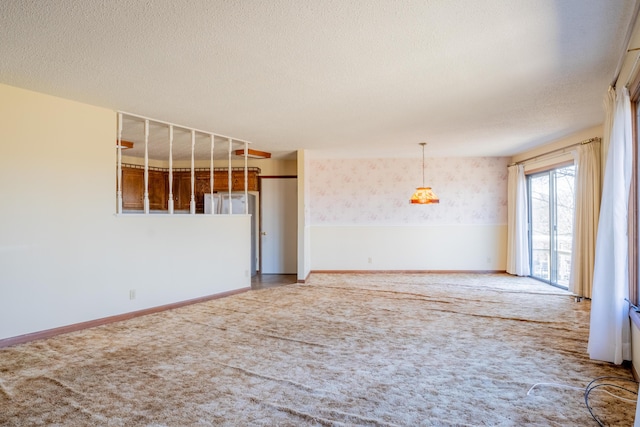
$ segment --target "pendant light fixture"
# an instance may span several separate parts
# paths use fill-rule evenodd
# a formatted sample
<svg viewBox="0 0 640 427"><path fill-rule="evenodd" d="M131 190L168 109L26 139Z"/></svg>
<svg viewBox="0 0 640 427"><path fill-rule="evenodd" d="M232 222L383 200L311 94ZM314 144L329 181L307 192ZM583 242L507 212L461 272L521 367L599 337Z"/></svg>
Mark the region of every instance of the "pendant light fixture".
<svg viewBox="0 0 640 427"><path fill-rule="evenodd" d="M439 200L430 187L426 187L424 183L425 181L425 156L424 152L426 144L426 142L422 142L418 144L422 146L422 187L418 187L415 192L412 196L410 202L413 204L430 204L439 203Z"/></svg>

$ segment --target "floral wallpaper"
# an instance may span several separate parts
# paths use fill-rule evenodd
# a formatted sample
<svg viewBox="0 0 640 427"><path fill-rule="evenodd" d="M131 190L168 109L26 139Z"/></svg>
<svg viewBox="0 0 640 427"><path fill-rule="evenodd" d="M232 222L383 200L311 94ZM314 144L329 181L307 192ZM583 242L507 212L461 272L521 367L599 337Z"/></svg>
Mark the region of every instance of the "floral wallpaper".
<svg viewBox="0 0 640 427"><path fill-rule="evenodd" d="M306 175L309 183L310 225L449 225L453 224L470 225L504 224L507 220L507 169L509 157L486 157L462 158L425 158L425 185L431 187L440 200L440 204L422 205L412 205L409 201L416 187L422 186L422 159L310 159Z"/></svg>

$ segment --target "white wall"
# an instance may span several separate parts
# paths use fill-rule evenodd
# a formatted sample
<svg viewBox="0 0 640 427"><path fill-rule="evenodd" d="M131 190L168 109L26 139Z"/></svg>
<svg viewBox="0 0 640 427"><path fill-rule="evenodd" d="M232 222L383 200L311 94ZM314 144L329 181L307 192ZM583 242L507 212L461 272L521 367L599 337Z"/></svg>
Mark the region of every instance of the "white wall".
<svg viewBox="0 0 640 427"><path fill-rule="evenodd" d="M112 111L0 84L0 197L3 203L0 218L0 339L6 338L250 286L250 218L246 216L115 216L115 160L116 116ZM128 292L136 290L136 298L130 301Z"/></svg>
<svg viewBox="0 0 640 427"><path fill-rule="evenodd" d="M504 270L506 255L506 225L470 226L456 225L446 226L375 226L313 227L311 237L313 244L312 270L378 270L469 271Z"/></svg>
<svg viewBox="0 0 640 427"><path fill-rule="evenodd" d="M298 192L297 196L298 204L298 266L297 279L301 281L305 280L311 271L311 249L310 245L311 239L311 229L309 225L310 214L308 196L309 198L309 181L306 175L306 171L308 164L308 158L304 149L297 152L297 174Z"/></svg>
<svg viewBox="0 0 640 427"><path fill-rule="evenodd" d="M506 206L507 158L431 158L426 160L426 185L431 186L440 199L440 203L432 205L410 205L409 200L415 188L422 183L421 159L311 159L305 174L309 182L311 270L504 270L506 266Z"/></svg>

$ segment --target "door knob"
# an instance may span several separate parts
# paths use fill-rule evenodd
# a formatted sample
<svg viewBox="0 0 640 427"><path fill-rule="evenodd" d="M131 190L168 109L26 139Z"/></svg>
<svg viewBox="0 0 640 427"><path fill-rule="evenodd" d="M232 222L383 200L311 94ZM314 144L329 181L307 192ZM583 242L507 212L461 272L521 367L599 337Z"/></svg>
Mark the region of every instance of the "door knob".
<svg viewBox="0 0 640 427"><path fill-rule="evenodd" d="M262 234L261 235L265 236L268 234L264 231L260 233Z"/></svg>

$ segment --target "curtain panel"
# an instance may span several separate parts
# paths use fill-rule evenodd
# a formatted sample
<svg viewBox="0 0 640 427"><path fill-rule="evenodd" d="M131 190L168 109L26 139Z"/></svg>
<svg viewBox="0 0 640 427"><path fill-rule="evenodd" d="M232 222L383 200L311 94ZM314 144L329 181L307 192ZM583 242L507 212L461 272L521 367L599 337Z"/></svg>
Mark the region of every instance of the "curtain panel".
<svg viewBox="0 0 640 427"><path fill-rule="evenodd" d="M603 134L601 146L601 180L604 179L607 157L609 150L610 140L612 133L614 113L616 96L615 90L611 87L609 87L603 101L603 105L605 114L605 118L603 128Z"/></svg>
<svg viewBox="0 0 640 427"><path fill-rule="evenodd" d="M630 327L627 304L625 300L629 293L628 284L628 203L632 164L632 120L630 99L628 90L624 86L615 91L615 107L606 109L613 112L613 117L602 190L602 196L597 234L588 349L591 358L619 364L631 358Z"/></svg>
<svg viewBox="0 0 640 427"><path fill-rule="evenodd" d="M526 182L524 171L524 164L508 166L508 222L507 273L520 276L526 276L530 275L529 254L528 219L528 204Z"/></svg>
<svg viewBox="0 0 640 427"><path fill-rule="evenodd" d="M601 142L596 140L590 143L579 145L575 153L576 166L575 189L575 212L572 249L571 272L569 284L569 290L577 295L588 298L592 298L592 289L597 233L600 208L601 186L601 165L600 158Z"/></svg>

